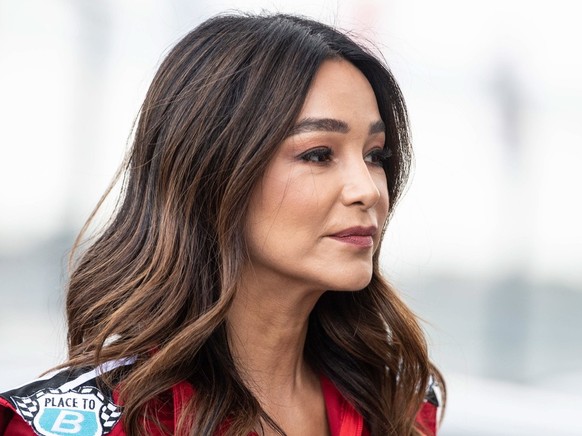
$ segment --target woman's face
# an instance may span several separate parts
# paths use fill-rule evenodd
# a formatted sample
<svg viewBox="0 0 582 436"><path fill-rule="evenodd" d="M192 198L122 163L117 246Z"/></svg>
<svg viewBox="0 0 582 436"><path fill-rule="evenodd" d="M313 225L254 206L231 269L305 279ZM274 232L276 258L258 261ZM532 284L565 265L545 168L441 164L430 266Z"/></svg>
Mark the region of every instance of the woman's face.
<svg viewBox="0 0 582 436"><path fill-rule="evenodd" d="M314 290L360 290L369 283L373 271L372 256L378 246L383 225L388 213L389 201L386 177L383 169L385 132L373 90L364 75L350 63L344 60L328 60L322 64L313 81L292 134L283 141L261 180L254 189L251 199L245 233L250 253L251 265L260 283L273 286L296 284Z"/></svg>

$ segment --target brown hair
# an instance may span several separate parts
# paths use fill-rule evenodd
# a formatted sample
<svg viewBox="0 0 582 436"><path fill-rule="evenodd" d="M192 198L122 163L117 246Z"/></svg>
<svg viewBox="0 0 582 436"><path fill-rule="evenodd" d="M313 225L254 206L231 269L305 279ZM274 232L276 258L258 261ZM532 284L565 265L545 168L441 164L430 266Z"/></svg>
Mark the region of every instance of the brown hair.
<svg viewBox="0 0 582 436"><path fill-rule="evenodd" d="M69 281L67 300L69 365L88 365L126 357L138 358L130 371L123 375L121 387L126 429L131 434L144 434L144 418L156 419L153 399L161 399L175 383L189 379L197 393L180 418L178 433L211 435L228 420L231 434L246 434L257 424L259 417L282 433L261 407L241 379L229 351L225 321L247 253L242 231L250 194L279 145L293 128L315 73L325 59L342 58L352 63L367 77L375 93L392 155L385 166L392 210L407 179L411 156L406 111L400 90L390 72L377 57L339 31L312 20L280 14L266 16L230 15L211 18L189 33L170 51L158 70L142 106L132 146L124 170L124 187L115 215L79 259ZM380 276L376 251L372 281L362 292L325 292L310 315L305 355L311 365L334 383L363 416L373 435L409 435L421 433L414 423L432 373L437 374L428 357L425 339L414 315Z"/></svg>

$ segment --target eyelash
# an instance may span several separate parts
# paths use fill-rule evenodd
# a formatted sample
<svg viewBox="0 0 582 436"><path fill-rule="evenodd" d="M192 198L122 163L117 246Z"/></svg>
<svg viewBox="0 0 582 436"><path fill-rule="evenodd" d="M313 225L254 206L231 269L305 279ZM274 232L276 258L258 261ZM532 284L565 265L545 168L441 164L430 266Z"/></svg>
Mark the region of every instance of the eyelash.
<svg viewBox="0 0 582 436"><path fill-rule="evenodd" d="M371 163L380 166L384 166L392 154L391 150L388 148L383 148L381 149L375 149L370 152L366 157L371 157L377 160L374 161L369 163Z"/></svg>
<svg viewBox="0 0 582 436"><path fill-rule="evenodd" d="M330 162L333 154L331 149L328 147L321 147L309 150L299 156L299 159L309 163L313 163L323 165ZM380 149L373 149L364 159L372 158L374 160L368 162L374 165L383 166L392 154L391 150L387 148Z"/></svg>
<svg viewBox="0 0 582 436"><path fill-rule="evenodd" d="M327 147L320 147L318 148L312 149L305 152L299 156L300 159L306 162L319 164L323 164L327 162L331 161L332 153L331 149ZM315 157L318 160L314 160Z"/></svg>

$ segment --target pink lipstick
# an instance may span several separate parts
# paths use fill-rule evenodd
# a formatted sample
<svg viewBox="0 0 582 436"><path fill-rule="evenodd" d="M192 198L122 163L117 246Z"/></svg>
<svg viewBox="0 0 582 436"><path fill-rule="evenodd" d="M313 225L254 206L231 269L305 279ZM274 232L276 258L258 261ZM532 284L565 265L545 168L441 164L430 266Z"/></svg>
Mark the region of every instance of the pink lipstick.
<svg viewBox="0 0 582 436"><path fill-rule="evenodd" d="M346 229L334 234L330 235L330 237L336 240L359 247L364 248L368 248L373 246L373 236L376 232L378 228L371 226L369 227L353 227Z"/></svg>

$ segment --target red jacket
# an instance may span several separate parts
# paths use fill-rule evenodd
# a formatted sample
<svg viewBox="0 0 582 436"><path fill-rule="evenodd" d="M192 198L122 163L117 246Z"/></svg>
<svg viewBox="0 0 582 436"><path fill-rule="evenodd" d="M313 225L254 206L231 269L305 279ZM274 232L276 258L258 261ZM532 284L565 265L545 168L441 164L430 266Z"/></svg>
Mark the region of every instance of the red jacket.
<svg viewBox="0 0 582 436"><path fill-rule="evenodd" d="M122 409L118 405L117 392L107 392L97 382L98 376L119 366L131 364L130 360L106 363L95 369L67 369L4 393L0 395L0 436L32 436L36 435L51 436L125 436L122 424ZM363 418L345 399L328 379L321 377L321 384L325 401L328 421L332 436L369 436ZM160 412L159 418L168 429L173 430L179 413L194 393L192 386L187 382L182 382L172 387L173 410L168 406ZM429 436L436 435L438 401L432 386L417 418L431 432ZM154 428L149 431L152 436L162 436L160 429Z"/></svg>

